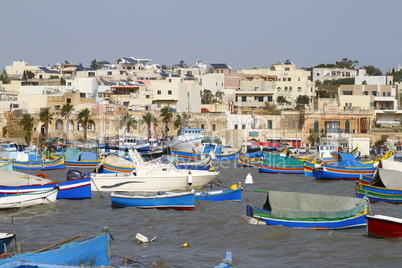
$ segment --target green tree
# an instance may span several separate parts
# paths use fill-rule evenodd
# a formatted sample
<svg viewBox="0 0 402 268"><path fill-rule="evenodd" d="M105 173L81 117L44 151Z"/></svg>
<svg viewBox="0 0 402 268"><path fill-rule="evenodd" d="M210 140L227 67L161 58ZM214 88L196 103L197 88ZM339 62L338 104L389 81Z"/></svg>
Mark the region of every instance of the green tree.
<svg viewBox="0 0 402 268"><path fill-rule="evenodd" d="M74 109L73 105L69 104L71 103L67 103L63 105L61 110L63 118L64 117L65 117L66 127L66 142L68 141L69 127L69 119L71 114Z"/></svg>
<svg viewBox="0 0 402 268"><path fill-rule="evenodd" d="M381 76L382 74L381 70L380 69L373 66L373 65L369 65L367 66L363 66L363 69L365 69L367 74L371 76Z"/></svg>
<svg viewBox="0 0 402 268"><path fill-rule="evenodd" d="M34 121L34 117L33 117L29 114L24 114L23 117L19 123L23 128L24 132L25 130L24 139L27 146L30 146L30 144L32 137Z"/></svg>
<svg viewBox="0 0 402 268"><path fill-rule="evenodd" d="M9 78L8 74L5 69L4 69L2 73L0 75L0 82L1 80L3 84L9 84L11 83L11 79Z"/></svg>
<svg viewBox="0 0 402 268"><path fill-rule="evenodd" d="M50 112L50 108L46 107L47 108L42 108L40 111L39 117L41 122L44 123L45 130L45 134L46 138L48 138L49 130L49 126L52 122L54 114L55 113Z"/></svg>
<svg viewBox="0 0 402 268"><path fill-rule="evenodd" d="M308 96L306 95L299 95L296 100L296 103L299 104L304 104L308 105L310 102L310 100Z"/></svg>
<svg viewBox="0 0 402 268"><path fill-rule="evenodd" d="M291 102L287 101L285 97L283 96L278 96L276 101L279 103L286 103L286 104Z"/></svg>
<svg viewBox="0 0 402 268"><path fill-rule="evenodd" d="M91 66L90 64L91 69L96 70L100 69L102 66L102 64L101 63L96 61L96 60L95 58L92 62L91 60Z"/></svg>
<svg viewBox="0 0 402 268"><path fill-rule="evenodd" d="M191 114L187 113L182 113L182 115L178 114L174 122L174 126L177 128L185 127L187 126L189 121L191 117Z"/></svg>
<svg viewBox="0 0 402 268"><path fill-rule="evenodd" d="M90 120L90 113L91 113L89 109L88 108L84 108L86 109L81 110L78 115L77 117L79 121L84 130L84 142L88 141L87 140L87 133L89 125L90 124L94 124L94 122L91 118Z"/></svg>
<svg viewBox="0 0 402 268"><path fill-rule="evenodd" d="M265 106L263 109L268 113L266 114L277 114L281 112L277 109L276 105L273 104L268 102L264 102Z"/></svg>
<svg viewBox="0 0 402 268"><path fill-rule="evenodd" d="M124 125L126 127L126 131L129 133L132 126L137 122L132 116L132 115L127 112L122 118L120 121L120 127L121 129Z"/></svg>
<svg viewBox="0 0 402 268"><path fill-rule="evenodd" d="M321 137L320 133L314 132L316 133L311 133L308 138L309 141L311 145L319 145L321 142Z"/></svg>
<svg viewBox="0 0 402 268"><path fill-rule="evenodd" d="M359 63L359 61L354 60L356 61L349 60L348 58L344 58L340 61L336 61L336 63L335 63L338 68L355 69L355 68Z"/></svg>
<svg viewBox="0 0 402 268"><path fill-rule="evenodd" d="M150 112L148 112L143 114L142 115L141 119L142 118L141 122L144 123L146 123L148 131L148 139L151 139L151 124L156 124L156 119L152 113Z"/></svg>
<svg viewBox="0 0 402 268"><path fill-rule="evenodd" d="M213 95L211 90L205 89L204 90L200 92L201 98L201 104L212 104L214 99L214 95Z"/></svg>
<svg viewBox="0 0 402 268"><path fill-rule="evenodd" d="M226 94L222 91L220 91L218 90L215 94L215 98L214 102L217 103L215 102L222 104L223 102L223 96Z"/></svg>
<svg viewBox="0 0 402 268"><path fill-rule="evenodd" d="M60 79L60 85L66 85L66 81L62 76Z"/></svg>
<svg viewBox="0 0 402 268"><path fill-rule="evenodd" d="M164 140L166 139L168 135L169 129L168 125L171 120L172 116L173 116L171 111L169 107L167 106L166 106L161 109L160 117L162 117L162 121L165 125L164 132L164 136L161 138Z"/></svg>

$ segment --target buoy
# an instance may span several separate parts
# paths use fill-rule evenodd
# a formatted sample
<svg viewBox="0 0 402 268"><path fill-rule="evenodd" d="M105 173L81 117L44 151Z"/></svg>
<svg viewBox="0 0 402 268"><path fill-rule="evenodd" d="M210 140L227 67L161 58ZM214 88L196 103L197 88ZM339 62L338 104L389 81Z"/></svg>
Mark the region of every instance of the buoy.
<svg viewBox="0 0 402 268"><path fill-rule="evenodd" d="M191 186L192 184L192 175L191 171L189 171L188 176L188 185Z"/></svg>
<svg viewBox="0 0 402 268"><path fill-rule="evenodd" d="M183 243L182 247L185 248L189 247L191 246L187 243Z"/></svg>
<svg viewBox="0 0 402 268"><path fill-rule="evenodd" d="M45 179L48 179L48 176L44 173L40 173L35 176L41 177Z"/></svg>
<svg viewBox="0 0 402 268"><path fill-rule="evenodd" d="M149 241L147 237L139 233L137 233L135 237L138 241L140 243L148 243Z"/></svg>
<svg viewBox="0 0 402 268"><path fill-rule="evenodd" d="M233 190L237 188L238 186L238 184L234 184L230 186L230 190Z"/></svg>
<svg viewBox="0 0 402 268"><path fill-rule="evenodd" d="M209 170L210 172L214 172L215 170L215 169L212 165Z"/></svg>
<svg viewBox="0 0 402 268"><path fill-rule="evenodd" d="M245 180L245 184L253 184L253 180L252 177L250 173L247 174L249 175L247 175Z"/></svg>

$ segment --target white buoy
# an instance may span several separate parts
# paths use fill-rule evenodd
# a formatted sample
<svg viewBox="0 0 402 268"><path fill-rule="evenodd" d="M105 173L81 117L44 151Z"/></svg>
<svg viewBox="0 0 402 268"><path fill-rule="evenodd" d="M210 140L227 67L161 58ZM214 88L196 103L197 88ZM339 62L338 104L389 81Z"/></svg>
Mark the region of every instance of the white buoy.
<svg viewBox="0 0 402 268"><path fill-rule="evenodd" d="M189 171L188 176L188 185L191 186L192 184L192 175L191 171Z"/></svg>
<svg viewBox="0 0 402 268"><path fill-rule="evenodd" d="M139 233L137 233L135 237L138 241L140 243L148 243L149 241L147 237Z"/></svg>
<svg viewBox="0 0 402 268"><path fill-rule="evenodd" d="M248 175L247 175L245 180L245 184L253 184L253 179L251 174L249 172Z"/></svg>

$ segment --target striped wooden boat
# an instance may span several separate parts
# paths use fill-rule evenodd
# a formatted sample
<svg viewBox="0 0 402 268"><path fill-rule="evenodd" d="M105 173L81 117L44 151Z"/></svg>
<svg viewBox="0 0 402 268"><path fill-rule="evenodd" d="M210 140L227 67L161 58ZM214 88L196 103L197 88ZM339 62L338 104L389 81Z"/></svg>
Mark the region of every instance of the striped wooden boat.
<svg viewBox="0 0 402 268"><path fill-rule="evenodd" d="M252 164L258 167L260 173L272 173L295 174L304 174L303 162L295 159L274 154L266 154L263 161L259 160L260 161L252 161Z"/></svg>
<svg viewBox="0 0 402 268"><path fill-rule="evenodd" d="M64 169L65 167L65 163L64 158L63 156L59 156L57 157L51 157L51 159L45 159L37 161L20 161L14 160L12 161L13 167L14 169L21 170L53 170Z"/></svg>

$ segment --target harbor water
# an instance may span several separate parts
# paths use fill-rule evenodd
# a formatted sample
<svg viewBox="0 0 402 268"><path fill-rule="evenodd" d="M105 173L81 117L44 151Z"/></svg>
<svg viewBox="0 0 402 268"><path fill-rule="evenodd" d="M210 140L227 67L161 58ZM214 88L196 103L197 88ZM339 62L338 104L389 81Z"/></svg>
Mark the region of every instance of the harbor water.
<svg viewBox="0 0 402 268"><path fill-rule="evenodd" d="M252 225L241 220L248 204L262 207L267 195L253 190L275 190L350 196L354 196L356 181L318 181L314 178L301 175L289 175L258 173L258 169L237 167L235 161L213 163L220 172L219 181L213 181L228 186L242 181L244 190L242 202L222 202L196 201L195 211L186 211L125 208L115 208L111 206L110 193L93 191L91 199L79 200L58 200L53 204L15 210L0 211L1 232L7 232L12 226L23 251L36 250L82 233L82 239L91 238L99 234L104 226L108 226L113 237L112 248L112 264L116 266L125 264L124 257L128 266L135 267L213 267L221 262L227 251L232 251L234 267L380 267L397 267L401 265L402 257L402 240L377 239L368 237L365 228L338 230L315 230L295 229L279 226ZM370 205L372 213L398 217L402 217L402 206L383 203L376 203ZM67 170L45 171L51 180L65 180ZM153 242L140 245L135 237L138 232L150 239L155 238ZM244 184L248 172L252 177L253 184ZM30 174L37 174L37 171L26 171ZM185 243L189 243L189 247L181 247ZM90 170L81 170L86 173Z"/></svg>

